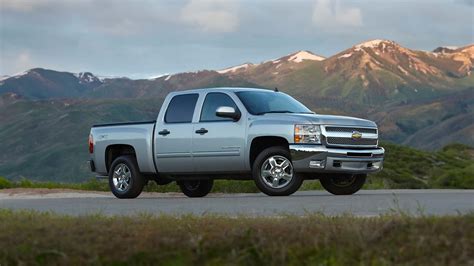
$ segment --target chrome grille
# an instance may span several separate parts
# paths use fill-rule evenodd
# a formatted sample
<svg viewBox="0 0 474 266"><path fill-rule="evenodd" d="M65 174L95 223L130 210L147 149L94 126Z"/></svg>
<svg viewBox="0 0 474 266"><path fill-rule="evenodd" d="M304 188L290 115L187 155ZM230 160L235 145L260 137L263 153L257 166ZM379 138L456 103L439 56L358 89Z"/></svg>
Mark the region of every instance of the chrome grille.
<svg viewBox="0 0 474 266"><path fill-rule="evenodd" d="M338 126L333 125L329 125L323 127L322 133L325 138L325 141L328 146L339 146L358 147L356 146L365 147L376 147L378 144L378 132L377 128L365 127ZM352 133L359 133L361 134L360 138L354 138Z"/></svg>
<svg viewBox="0 0 474 266"><path fill-rule="evenodd" d="M326 140L329 145L347 145L356 146L360 145L367 146L373 146L377 145L377 139L363 139L365 138L355 140L351 138L335 137L327 137Z"/></svg>
<svg viewBox="0 0 474 266"><path fill-rule="evenodd" d="M327 126L326 129L327 132L345 132L352 133L353 131L357 131L361 133L366 133L377 134L377 129L373 128L364 128L346 127L341 127Z"/></svg>

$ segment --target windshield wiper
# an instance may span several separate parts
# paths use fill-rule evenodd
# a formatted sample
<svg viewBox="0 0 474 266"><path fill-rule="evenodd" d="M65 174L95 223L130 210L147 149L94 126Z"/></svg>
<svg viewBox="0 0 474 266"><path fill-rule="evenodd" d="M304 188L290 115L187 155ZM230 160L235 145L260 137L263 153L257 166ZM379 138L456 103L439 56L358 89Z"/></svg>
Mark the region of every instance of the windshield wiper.
<svg viewBox="0 0 474 266"><path fill-rule="evenodd" d="M295 112L284 110L278 110L280 111L276 110L278 111L269 111L256 113L256 115L261 115L269 113L293 113Z"/></svg>

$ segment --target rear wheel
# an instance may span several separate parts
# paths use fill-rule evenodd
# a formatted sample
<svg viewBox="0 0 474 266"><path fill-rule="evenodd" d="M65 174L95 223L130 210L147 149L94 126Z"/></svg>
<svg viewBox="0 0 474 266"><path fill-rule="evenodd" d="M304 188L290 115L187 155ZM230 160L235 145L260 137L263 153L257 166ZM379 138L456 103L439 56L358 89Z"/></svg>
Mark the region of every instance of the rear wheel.
<svg viewBox="0 0 474 266"><path fill-rule="evenodd" d="M118 198L134 198L138 197L141 193L146 182L145 178L141 174L138 169L136 161L132 156L120 156L114 160L110 168L109 175L109 186L113 194Z"/></svg>
<svg viewBox="0 0 474 266"><path fill-rule="evenodd" d="M339 174L335 175L331 175L320 178L320 181L325 190L335 195L351 195L355 193L361 189L365 183L367 175L363 174L356 175L346 174Z"/></svg>
<svg viewBox="0 0 474 266"><path fill-rule="evenodd" d="M184 181L178 181L177 183L184 194L189 197L203 197L207 195L212 189L213 185L213 180L188 180Z"/></svg>
<svg viewBox="0 0 474 266"><path fill-rule="evenodd" d="M264 150L258 155L254 162L252 172L254 180L258 188L264 193L270 196L287 196L292 194L298 190L302 183L303 179L295 173L293 167L288 150L283 147L272 147Z"/></svg>
<svg viewBox="0 0 474 266"><path fill-rule="evenodd" d="M158 185L166 185L172 182L173 182L173 180L168 178L162 177L156 176L158 177L154 177L153 179L157 184Z"/></svg>

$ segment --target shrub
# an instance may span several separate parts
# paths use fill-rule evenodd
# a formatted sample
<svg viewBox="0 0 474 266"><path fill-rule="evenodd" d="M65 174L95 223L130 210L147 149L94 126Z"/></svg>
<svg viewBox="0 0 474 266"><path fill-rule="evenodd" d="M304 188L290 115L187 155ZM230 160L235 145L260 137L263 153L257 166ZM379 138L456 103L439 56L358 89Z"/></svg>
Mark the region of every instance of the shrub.
<svg viewBox="0 0 474 266"><path fill-rule="evenodd" d="M25 178L22 178L18 184L17 183L18 187L25 188L30 188L34 187L34 183L31 181Z"/></svg>
<svg viewBox="0 0 474 266"><path fill-rule="evenodd" d="M10 188L12 187L12 183L7 179L4 177L0 177L0 189Z"/></svg>
<svg viewBox="0 0 474 266"><path fill-rule="evenodd" d="M435 187L444 188L455 188L470 189L474 188L474 164L464 168L458 169L452 169L447 171L438 178L435 182Z"/></svg>

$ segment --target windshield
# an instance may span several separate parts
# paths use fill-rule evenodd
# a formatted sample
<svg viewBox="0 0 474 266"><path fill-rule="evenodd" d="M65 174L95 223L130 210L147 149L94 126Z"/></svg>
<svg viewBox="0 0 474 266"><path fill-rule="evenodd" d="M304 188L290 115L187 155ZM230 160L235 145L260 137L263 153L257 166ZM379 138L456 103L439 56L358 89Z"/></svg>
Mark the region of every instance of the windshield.
<svg viewBox="0 0 474 266"><path fill-rule="evenodd" d="M244 105L249 112L254 115L261 115L267 113L314 113L305 106L290 96L286 94L278 92L274 92L268 91L269 92L259 91L244 91L240 92L235 92Z"/></svg>

